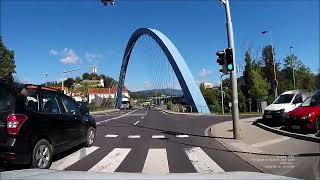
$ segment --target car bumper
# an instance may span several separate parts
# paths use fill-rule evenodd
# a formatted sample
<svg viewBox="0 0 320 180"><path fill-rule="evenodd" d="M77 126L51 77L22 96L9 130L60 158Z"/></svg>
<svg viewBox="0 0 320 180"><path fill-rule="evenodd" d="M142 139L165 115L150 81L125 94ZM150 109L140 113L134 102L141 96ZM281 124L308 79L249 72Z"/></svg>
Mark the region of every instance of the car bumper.
<svg viewBox="0 0 320 180"><path fill-rule="evenodd" d="M14 137L10 137L4 142L0 142L0 162L11 164L28 164L30 163L31 151L28 144L19 140L19 138Z"/></svg>
<svg viewBox="0 0 320 180"><path fill-rule="evenodd" d="M274 112L266 114L264 112L263 117L263 119L266 120L271 120L275 122L286 122L287 117L287 113L285 112L281 113L277 113Z"/></svg>
<svg viewBox="0 0 320 180"><path fill-rule="evenodd" d="M289 128L299 130L313 130L315 129L314 122L309 120L297 119L289 118L288 120L288 124Z"/></svg>

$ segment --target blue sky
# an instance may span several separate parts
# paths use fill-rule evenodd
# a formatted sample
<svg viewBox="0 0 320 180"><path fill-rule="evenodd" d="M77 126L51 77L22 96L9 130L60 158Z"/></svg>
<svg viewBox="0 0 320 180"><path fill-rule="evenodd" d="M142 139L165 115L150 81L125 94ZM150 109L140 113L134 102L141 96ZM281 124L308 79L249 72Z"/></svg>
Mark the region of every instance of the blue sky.
<svg viewBox="0 0 320 180"><path fill-rule="evenodd" d="M219 78L219 67L216 62L215 51L227 48L224 7L216 0L117 0L114 6L103 6L99 0L32 0L28 1L20 0L1 0L1 34L7 47L15 51L17 77L23 82L42 83L46 81L44 73L48 73L47 80L54 81L60 79L62 71L70 69L98 64L98 73L103 73L118 79L123 53L127 42L132 33L139 27L146 27L158 29L165 34L176 46L184 58L196 80L212 82L217 85ZM259 49L270 41L267 35L262 36L260 31L271 30L276 53L276 60L282 60L289 52L289 47L294 46L293 52L314 72L319 72L319 0L268 0L262 1L247 0L231 1L231 10L233 21L237 62L241 70L243 70L245 48L252 47L253 56L261 56ZM128 70L131 76L126 83L132 90L143 89L145 79L131 72L143 67L137 63L131 63ZM73 73L69 76L75 76L80 74Z"/></svg>

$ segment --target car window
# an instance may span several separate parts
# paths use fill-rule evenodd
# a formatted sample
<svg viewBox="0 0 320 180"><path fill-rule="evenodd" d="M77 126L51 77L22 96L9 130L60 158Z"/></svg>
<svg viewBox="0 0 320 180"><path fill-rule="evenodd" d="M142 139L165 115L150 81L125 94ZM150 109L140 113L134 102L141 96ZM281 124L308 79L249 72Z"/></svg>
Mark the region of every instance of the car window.
<svg viewBox="0 0 320 180"><path fill-rule="evenodd" d="M292 99L294 96L294 94L283 94L279 96L274 103L275 104L279 104L290 103Z"/></svg>
<svg viewBox="0 0 320 180"><path fill-rule="evenodd" d="M63 97L65 96L61 97L61 101L63 106L63 110L64 108L63 112L69 114L79 114L79 112L80 112L77 104L71 99L67 97Z"/></svg>
<svg viewBox="0 0 320 180"><path fill-rule="evenodd" d="M303 100L301 92L299 95L298 93L295 97L294 101L293 102L294 104L298 103L302 103Z"/></svg>
<svg viewBox="0 0 320 180"><path fill-rule="evenodd" d="M33 111L39 111L39 106L38 95L37 93L33 91L29 91L26 95L25 106L25 108Z"/></svg>
<svg viewBox="0 0 320 180"><path fill-rule="evenodd" d="M59 107L56 99L56 95L52 93L44 92L42 94L42 99L41 97L42 103L42 112L49 113L59 113Z"/></svg>
<svg viewBox="0 0 320 180"><path fill-rule="evenodd" d="M9 110L11 106L13 101L13 97L12 95L7 89L0 87L0 95L1 93L0 100L0 111Z"/></svg>

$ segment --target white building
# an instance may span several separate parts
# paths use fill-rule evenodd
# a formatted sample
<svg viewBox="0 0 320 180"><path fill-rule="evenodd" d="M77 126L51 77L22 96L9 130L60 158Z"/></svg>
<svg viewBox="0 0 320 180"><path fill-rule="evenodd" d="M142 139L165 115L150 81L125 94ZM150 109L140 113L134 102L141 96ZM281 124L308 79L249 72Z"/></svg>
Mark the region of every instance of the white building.
<svg viewBox="0 0 320 180"><path fill-rule="evenodd" d="M112 99L116 98L117 90L117 85L113 85L112 88L88 88L89 103L96 98L112 98ZM122 93L123 99L125 98L129 99L130 98L128 89L124 86L123 89Z"/></svg>
<svg viewBox="0 0 320 180"><path fill-rule="evenodd" d="M203 85L204 89L212 89L213 88L213 84L211 83L205 82L200 84Z"/></svg>

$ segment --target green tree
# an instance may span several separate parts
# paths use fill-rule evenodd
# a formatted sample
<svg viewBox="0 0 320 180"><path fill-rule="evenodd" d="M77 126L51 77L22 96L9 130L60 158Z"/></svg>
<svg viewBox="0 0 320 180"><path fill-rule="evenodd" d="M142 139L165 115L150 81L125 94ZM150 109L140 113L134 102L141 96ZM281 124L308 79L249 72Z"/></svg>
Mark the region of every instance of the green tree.
<svg viewBox="0 0 320 180"><path fill-rule="evenodd" d="M0 37L0 74L0 78L4 78L9 82L13 82L13 75L15 72L16 65L15 64L14 55L14 51L7 49L5 45L3 43L1 35Z"/></svg>
<svg viewBox="0 0 320 180"><path fill-rule="evenodd" d="M75 79L75 83L80 83L81 81L81 77L77 76Z"/></svg>
<svg viewBox="0 0 320 180"><path fill-rule="evenodd" d="M74 79L70 78L67 78L64 82L64 86L70 88L72 87L74 83Z"/></svg>
<svg viewBox="0 0 320 180"><path fill-rule="evenodd" d="M267 79L263 77L262 69L260 68L258 64L255 63L253 66L251 73L252 81L252 88L251 97L256 97L258 101L259 100L264 101L262 100L267 100L268 96L269 85L268 84Z"/></svg>
<svg viewBox="0 0 320 180"><path fill-rule="evenodd" d="M82 76L83 80L90 80L91 78L90 74L88 73L84 73Z"/></svg>

